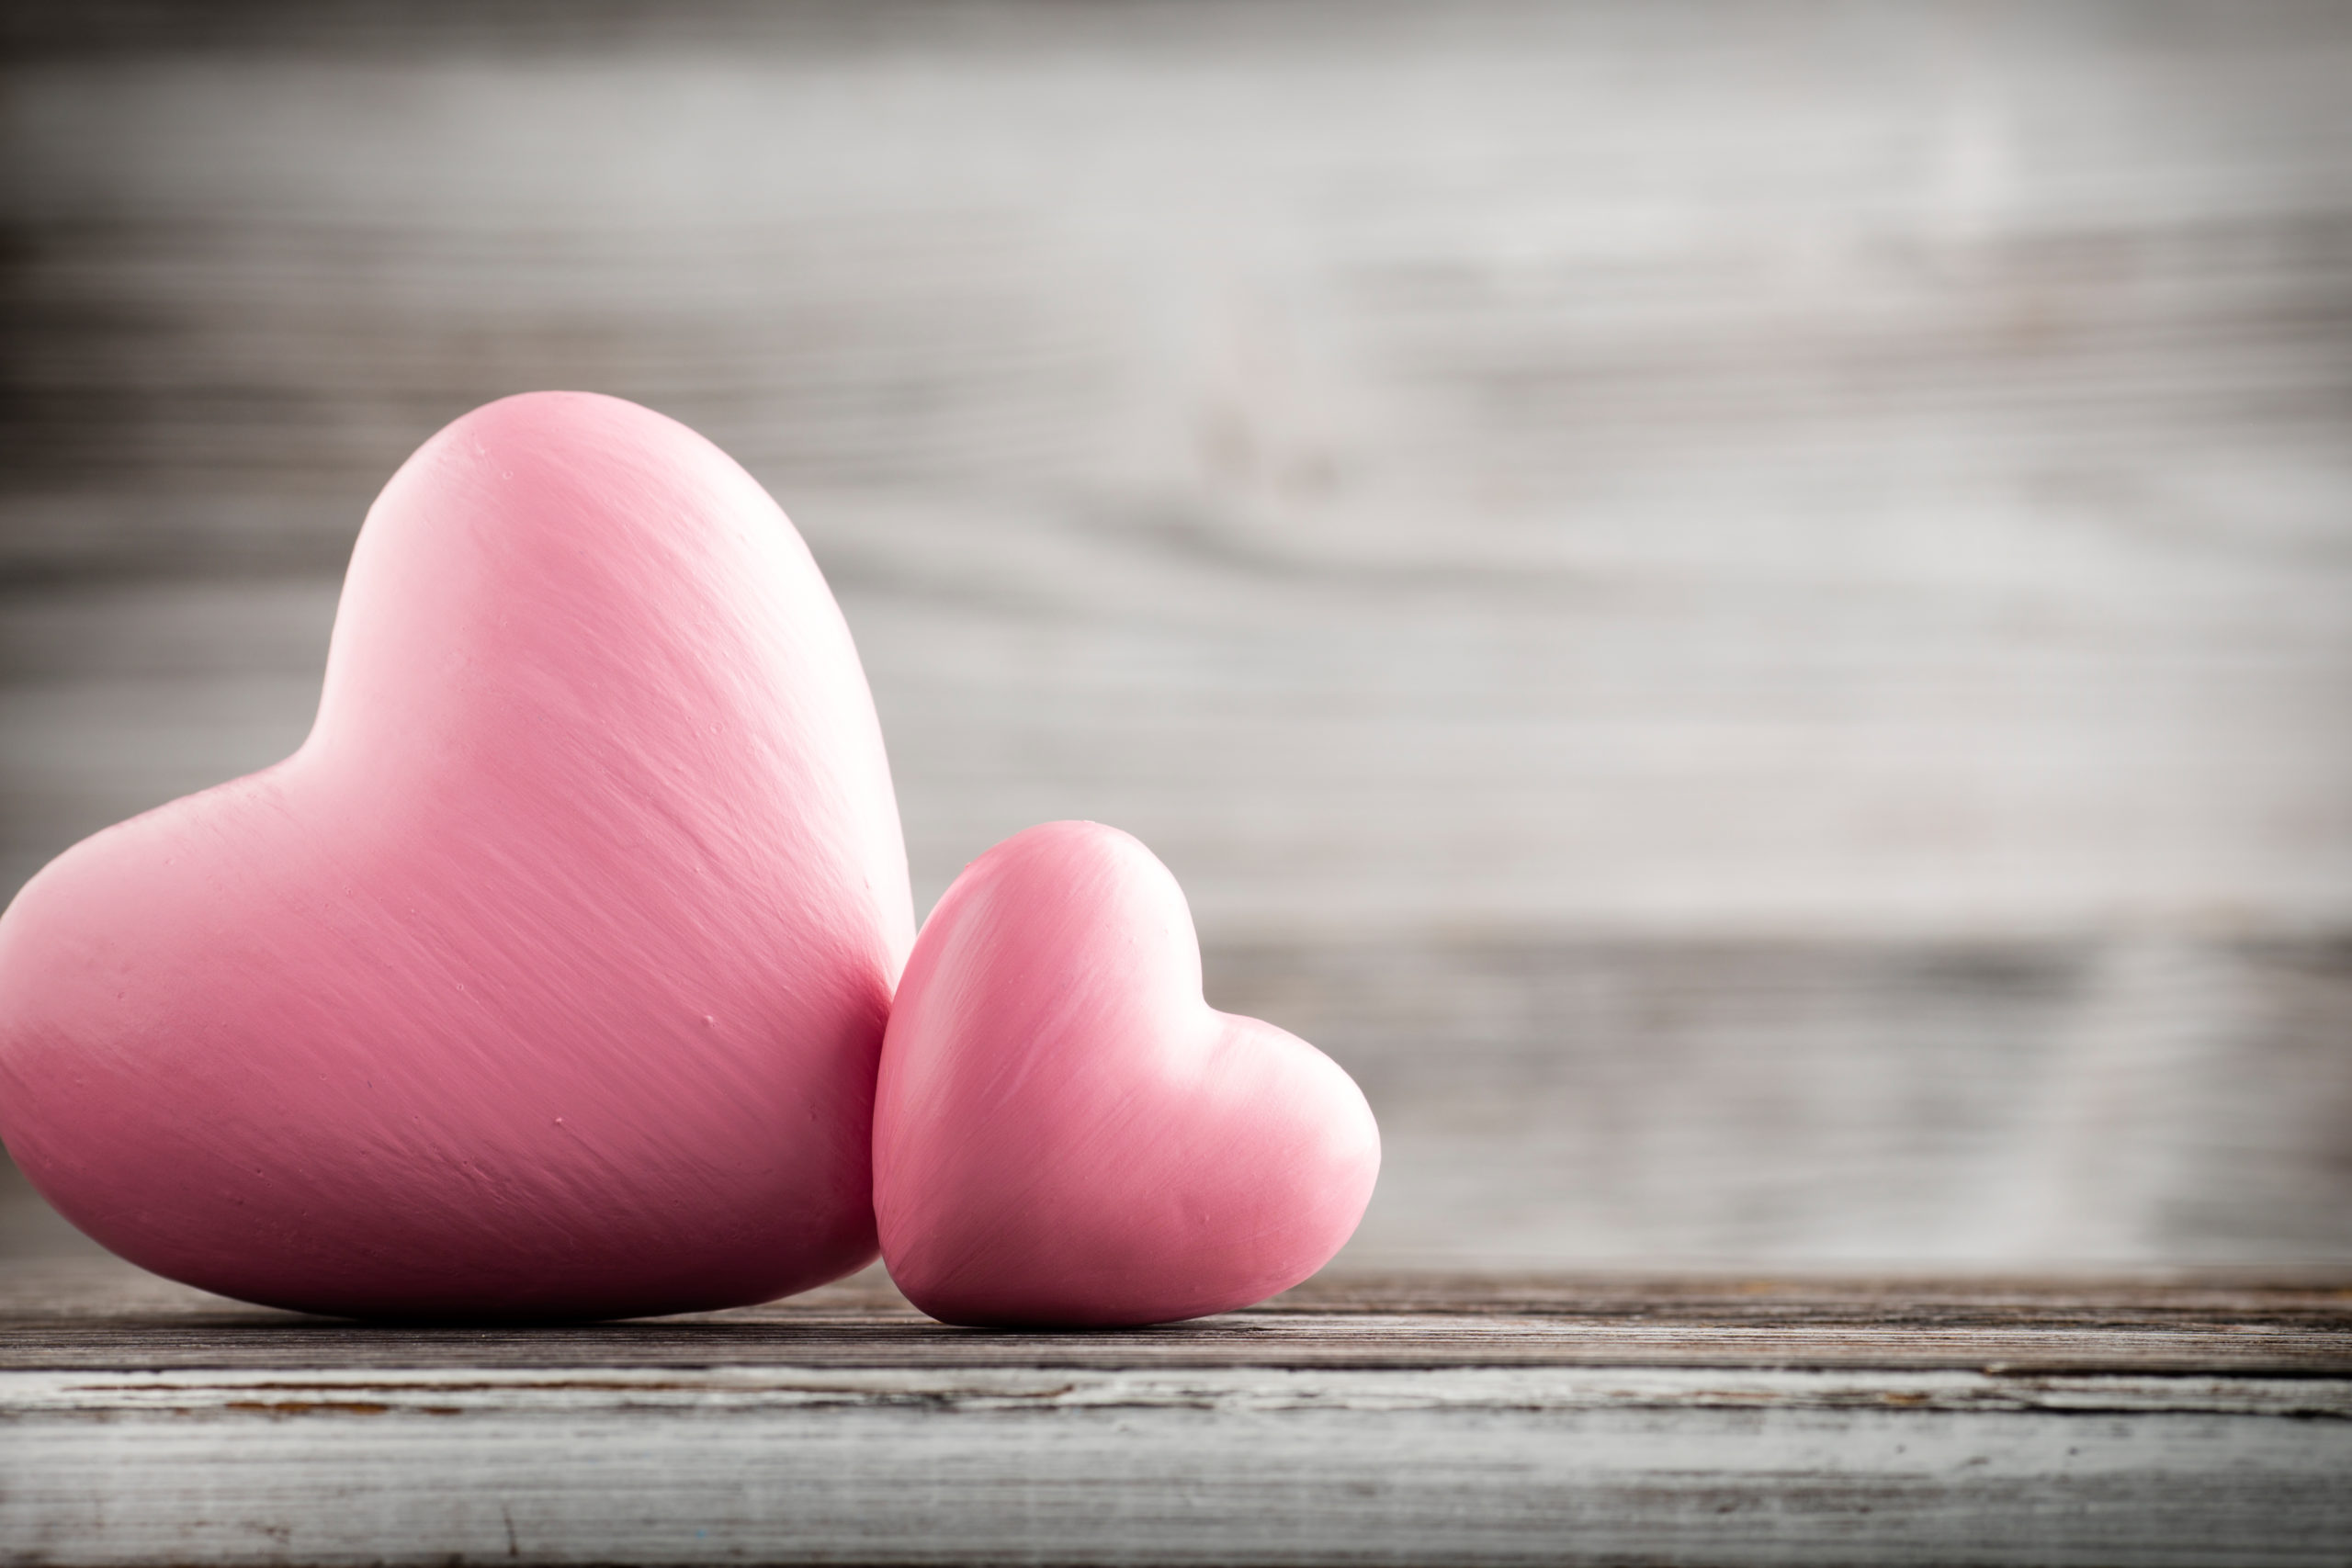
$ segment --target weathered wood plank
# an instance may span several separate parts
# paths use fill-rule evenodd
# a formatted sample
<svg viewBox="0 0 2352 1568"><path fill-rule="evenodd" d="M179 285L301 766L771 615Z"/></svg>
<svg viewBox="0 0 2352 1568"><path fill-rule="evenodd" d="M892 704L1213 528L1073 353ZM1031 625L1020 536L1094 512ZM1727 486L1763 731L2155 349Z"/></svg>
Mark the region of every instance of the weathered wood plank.
<svg viewBox="0 0 2352 1568"><path fill-rule="evenodd" d="M1063 1372L1010 1377L604 1378L571 1387L324 1376L294 1388L213 1380L26 1388L0 1429L11 1483L1 1506L14 1561L29 1563L791 1562L1526 1562L2339 1563L2352 1512L2342 1481L2352 1454L2346 1385L2297 1385L2264 1413L2240 1390L2220 1408L2126 1380L2027 1400L1965 1376L1843 1386L1819 1373L1679 1379L1667 1374L1359 1374L1329 1381L1261 1371L1166 1378Z"/></svg>
<svg viewBox="0 0 2352 1568"><path fill-rule="evenodd" d="M534 11L469 23L231 9L220 21L40 39L7 67L0 553L37 581L192 570L334 572L374 488L427 431L474 400L532 384L594 385L671 409L744 457L797 514L845 598L890 728L922 896L1005 832L1057 814L1114 819L1161 848L1214 931L1458 927L1969 932L2352 921L2352 748L2335 721L2352 669L2343 431L2352 423L2352 143L2340 111L2352 27L2331 6L1928 6L1870 14L1784 0L1764 6L1216 7L996 6L947 25L926 8L815 7L788 24L720 6L653 48L611 18L531 41ZM298 690L215 691L206 727L165 720L189 685L174 670L30 701L0 750L60 759L64 781L12 785L9 875L160 787L267 760L307 716ZM51 646L101 651L127 609L103 603ZM107 783L121 750L156 759Z"/></svg>
<svg viewBox="0 0 2352 1568"><path fill-rule="evenodd" d="M1586 1366L1952 1370L2058 1375L2098 1371L2352 1377L2352 1278L2338 1272L2287 1282L2274 1277L2210 1276L2171 1280L1812 1279L1789 1277L1330 1275L1261 1308L1152 1331L1046 1335L955 1329L924 1319L876 1273L764 1307L665 1319L552 1329L496 1325L441 1328L365 1326L243 1306L147 1278L113 1262L24 1264L0 1293L0 1370L288 1371L333 1366L521 1368L755 1366L964 1368L1114 1368Z"/></svg>
<svg viewBox="0 0 2352 1568"><path fill-rule="evenodd" d="M2337 940L2194 941L2147 933L2110 940L1851 942L1500 936L1211 942L1204 957L1213 1002L1279 1021L1331 1050L1364 1087L1384 1127L1384 1178L1353 1257L1361 1267L1384 1256L1425 1266L1781 1258L1930 1267L2296 1261L2352 1256L2343 1154L2352 1135L2352 947Z"/></svg>
<svg viewBox="0 0 2352 1568"><path fill-rule="evenodd" d="M752 1312L581 1330L372 1330L237 1309L114 1269L49 1265L13 1282L0 1314L0 1549L19 1563L936 1562L1345 1563L1395 1562L2339 1562L2352 1512L2352 1280L2204 1276L2160 1281L1445 1279L1322 1280L1272 1307L1172 1329L1118 1335L992 1335L925 1325L871 1278Z"/></svg>

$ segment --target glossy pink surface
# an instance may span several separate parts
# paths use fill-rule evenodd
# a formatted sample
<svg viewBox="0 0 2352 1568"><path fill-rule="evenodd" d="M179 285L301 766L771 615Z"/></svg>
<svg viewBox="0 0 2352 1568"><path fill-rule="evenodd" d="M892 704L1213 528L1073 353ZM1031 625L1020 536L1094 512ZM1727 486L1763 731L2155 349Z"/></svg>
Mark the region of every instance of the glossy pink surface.
<svg viewBox="0 0 2352 1568"><path fill-rule="evenodd" d="M885 1047L875 1123L876 1202L885 1258L897 1285L922 1310L955 1324L1082 1327L1161 1323L1251 1304L1318 1269L1351 1235L1372 1194L1379 1162L1378 1131L1363 1095L1342 1069L1306 1043L1260 1021L1212 1011L1202 998L1199 953L1189 911L1170 873L1133 837L1091 822L1056 822L1031 829L997 846L965 870L922 928L900 986Z"/></svg>
<svg viewBox="0 0 2352 1568"><path fill-rule="evenodd" d="M903 847L876 716L845 624L799 537L760 486L707 440L642 407L591 394L537 393L489 404L437 434L396 474L370 513L345 580L316 728L288 761L105 830L51 863L0 918L0 1134L46 1195L80 1227L135 1263L251 1302L353 1314L623 1315L756 1303L849 1272L874 1256L868 1135L873 1079L892 986L912 933Z"/></svg>

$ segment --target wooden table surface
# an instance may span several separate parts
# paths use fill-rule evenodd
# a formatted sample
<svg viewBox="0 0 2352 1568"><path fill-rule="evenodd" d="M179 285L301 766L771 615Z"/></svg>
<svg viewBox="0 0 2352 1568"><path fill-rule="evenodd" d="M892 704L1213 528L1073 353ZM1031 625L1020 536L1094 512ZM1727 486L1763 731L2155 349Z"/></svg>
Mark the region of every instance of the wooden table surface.
<svg viewBox="0 0 2352 1568"><path fill-rule="evenodd" d="M583 1327L370 1327L243 1307L85 1258L19 1262L0 1290L0 1554L12 1562L2343 1562L2352 1560L2352 1274L2052 1280L1357 1274L1319 1280L1264 1307L1172 1327L1121 1334L1004 1334L945 1328L916 1314L876 1273L762 1309Z"/></svg>

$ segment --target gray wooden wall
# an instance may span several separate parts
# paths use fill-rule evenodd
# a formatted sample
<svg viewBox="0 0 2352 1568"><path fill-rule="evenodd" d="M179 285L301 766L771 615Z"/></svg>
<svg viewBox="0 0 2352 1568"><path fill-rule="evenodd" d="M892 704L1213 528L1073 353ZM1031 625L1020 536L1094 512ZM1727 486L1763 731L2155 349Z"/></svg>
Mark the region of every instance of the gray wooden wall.
<svg viewBox="0 0 2352 1568"><path fill-rule="evenodd" d="M2352 1258L2352 8L2340 5L1221 5L544 8L540 6L10 7L0 126L0 897L83 833L285 754L307 729L343 560L372 492L417 441L476 401L534 386L608 389L678 415L735 452L792 512L845 603L888 730L922 905L990 841L1040 818L1087 815L1139 833L1185 881L1207 943L1211 999L1298 1029L1359 1072L1388 1130L1389 1165L1360 1258L2007 1262Z"/></svg>

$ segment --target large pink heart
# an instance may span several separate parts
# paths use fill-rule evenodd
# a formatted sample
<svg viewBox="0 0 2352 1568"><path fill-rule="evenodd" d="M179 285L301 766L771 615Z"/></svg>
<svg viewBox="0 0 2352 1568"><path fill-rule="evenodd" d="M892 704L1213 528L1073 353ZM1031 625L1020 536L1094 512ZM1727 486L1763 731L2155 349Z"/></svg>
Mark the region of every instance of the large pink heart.
<svg viewBox="0 0 2352 1568"><path fill-rule="evenodd" d="M250 1301L346 1314L627 1315L748 1303L820 1283L873 1258L868 1126L877 1055L894 980L912 934L903 847L876 716L845 624L798 536L757 483L713 446L673 421L610 397L542 392L489 404L437 434L396 474L368 517L345 586L315 729L288 761L102 831L51 863L0 918L0 1135L59 1210L110 1248L161 1274Z"/></svg>
<svg viewBox="0 0 2352 1568"><path fill-rule="evenodd" d="M1199 953L1189 911L1172 875L1134 838L1095 823L1058 821L1022 831L973 863L943 898L917 938L889 1021L875 1111L876 1204L884 1255L895 1282L922 1309L948 1322L991 1325L1112 1326L1170 1321L1250 1304L1299 1282L1325 1263L1351 1235L1370 1198L1379 1165L1378 1132L1363 1095L1342 1069L1306 1043L1260 1021L1212 1011L1203 999Z"/></svg>

